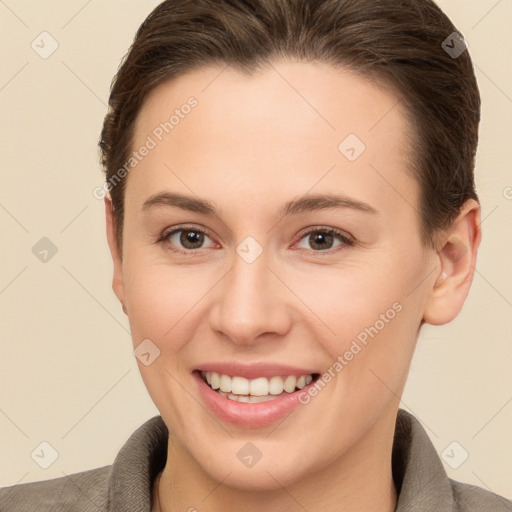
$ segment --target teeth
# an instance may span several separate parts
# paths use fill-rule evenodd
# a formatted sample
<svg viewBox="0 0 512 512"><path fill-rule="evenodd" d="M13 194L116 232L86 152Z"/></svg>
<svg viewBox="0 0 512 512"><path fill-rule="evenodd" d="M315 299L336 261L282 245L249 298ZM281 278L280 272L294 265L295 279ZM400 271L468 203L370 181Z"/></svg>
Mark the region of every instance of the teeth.
<svg viewBox="0 0 512 512"><path fill-rule="evenodd" d="M279 395L284 393L287 394L294 392L296 388L302 389L313 380L312 375L302 375L298 377L292 375L284 377L279 376L275 376L269 379L262 377L250 380L239 376L232 377L224 374L219 374L215 372L200 372L212 389L217 390L221 396L225 396L233 400L242 401L249 401L245 398L256 397L267 397ZM267 401L265 400L250 400L251 402L256 401Z"/></svg>
<svg viewBox="0 0 512 512"><path fill-rule="evenodd" d="M282 378L278 376L275 376L270 379L269 384L269 393L272 395L277 395L283 392L284 386L284 382Z"/></svg>
<svg viewBox="0 0 512 512"><path fill-rule="evenodd" d="M293 392L295 389L297 380L296 377L292 376L288 376L283 383L284 389L287 392ZM312 376L307 376L310 377L312 380Z"/></svg>
<svg viewBox="0 0 512 512"><path fill-rule="evenodd" d="M253 396L265 396L269 394L269 384L268 379L263 377L262 377L248 381L249 385L250 394ZM233 391L234 394L237 391Z"/></svg>
<svg viewBox="0 0 512 512"><path fill-rule="evenodd" d="M244 395L249 395L249 391L250 383L247 379L240 377L236 376L231 379L231 389L233 394Z"/></svg>
<svg viewBox="0 0 512 512"><path fill-rule="evenodd" d="M225 393L219 390L218 394L231 400L236 401L248 403L257 403L270 401L275 399L279 397L270 395L266 396L239 395L236 395L232 393Z"/></svg>
<svg viewBox="0 0 512 512"><path fill-rule="evenodd" d="M219 389L220 385L220 375L214 372L209 372L210 376L209 384L211 385L212 389Z"/></svg>
<svg viewBox="0 0 512 512"><path fill-rule="evenodd" d="M220 381L220 390L227 393L232 391L232 380L229 376L225 375L221 375L220 378L219 383Z"/></svg>

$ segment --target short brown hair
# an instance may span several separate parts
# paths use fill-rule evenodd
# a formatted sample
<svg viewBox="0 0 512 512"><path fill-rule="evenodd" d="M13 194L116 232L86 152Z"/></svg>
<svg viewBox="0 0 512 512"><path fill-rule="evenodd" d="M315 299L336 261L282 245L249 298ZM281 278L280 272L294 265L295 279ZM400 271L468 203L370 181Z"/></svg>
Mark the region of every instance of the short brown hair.
<svg viewBox="0 0 512 512"><path fill-rule="evenodd" d="M304 61L319 61L353 70L365 76L392 84L407 109L414 128L411 172L421 187L420 204L421 232L424 245L434 247L435 233L450 226L466 200L472 198L478 201L473 174L480 116L480 97L472 64L468 50L455 57L444 48L443 42L449 40L448 48L464 39L453 39L454 25L432 0L166 0L157 6L142 23L112 82L109 104L99 143L102 164L113 203L116 237L121 255L124 202L125 177L112 187L112 178L128 160L132 149L135 121L144 100L157 85L201 66L213 64L228 65L241 71L252 72L275 58L287 57Z"/></svg>

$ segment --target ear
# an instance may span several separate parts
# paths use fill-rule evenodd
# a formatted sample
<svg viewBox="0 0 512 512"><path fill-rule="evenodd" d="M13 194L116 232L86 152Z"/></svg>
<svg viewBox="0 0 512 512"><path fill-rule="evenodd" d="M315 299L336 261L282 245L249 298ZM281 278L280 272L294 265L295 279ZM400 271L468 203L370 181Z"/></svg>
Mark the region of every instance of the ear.
<svg viewBox="0 0 512 512"><path fill-rule="evenodd" d="M125 304L125 290L123 270L121 257L115 234L115 223L114 219L112 202L108 195L104 197L106 221L106 231L108 243L113 261L113 276L112 287L115 294L121 303L125 315L127 312Z"/></svg>
<svg viewBox="0 0 512 512"><path fill-rule="evenodd" d="M443 232L437 251L437 256L440 266L436 275L436 280L431 289L424 312L423 321L433 325L441 325L452 321L460 312L468 294L474 275L477 253L481 239L480 217L481 209L477 201L470 199L464 205L459 215L450 228Z"/></svg>

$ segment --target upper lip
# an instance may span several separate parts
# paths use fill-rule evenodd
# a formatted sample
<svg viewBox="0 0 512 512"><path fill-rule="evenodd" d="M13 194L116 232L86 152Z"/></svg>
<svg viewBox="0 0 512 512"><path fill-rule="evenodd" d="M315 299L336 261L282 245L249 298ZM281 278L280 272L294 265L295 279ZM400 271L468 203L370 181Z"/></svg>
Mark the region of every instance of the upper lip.
<svg viewBox="0 0 512 512"><path fill-rule="evenodd" d="M319 374L316 370L310 368L279 364L268 362L260 362L248 364L234 362L214 362L201 364L195 368L195 371L215 372L219 374L223 374L231 376L240 376L249 379L253 379L261 377L269 378L275 376L286 376L293 375L298 376Z"/></svg>

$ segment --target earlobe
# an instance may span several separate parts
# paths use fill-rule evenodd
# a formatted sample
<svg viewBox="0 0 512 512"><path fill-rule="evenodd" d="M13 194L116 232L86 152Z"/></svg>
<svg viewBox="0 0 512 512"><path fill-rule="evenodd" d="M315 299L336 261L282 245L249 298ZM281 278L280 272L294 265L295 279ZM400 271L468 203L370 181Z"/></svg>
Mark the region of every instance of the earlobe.
<svg viewBox="0 0 512 512"><path fill-rule="evenodd" d="M457 218L449 229L444 232L437 254L438 260L440 265L432 280L432 287L425 307L423 321L433 325L442 325L451 321L459 314L468 295L474 274L477 254L481 238L480 217L480 204L476 201L471 199L466 202Z"/></svg>
<svg viewBox="0 0 512 512"><path fill-rule="evenodd" d="M108 243L113 262L113 276L112 287L115 294L122 304L123 312L127 315L127 310L125 304L125 293L124 278L121 258L115 232L115 223L112 202L110 198L107 195L104 199L106 222L106 231Z"/></svg>

